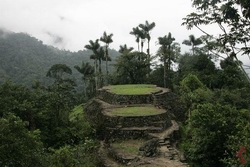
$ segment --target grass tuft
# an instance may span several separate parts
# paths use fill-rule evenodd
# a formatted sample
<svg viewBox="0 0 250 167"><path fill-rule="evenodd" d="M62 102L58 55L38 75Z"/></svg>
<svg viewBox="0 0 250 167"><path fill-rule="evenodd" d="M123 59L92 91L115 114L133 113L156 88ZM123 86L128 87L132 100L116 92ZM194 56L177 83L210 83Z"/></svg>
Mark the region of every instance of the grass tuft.
<svg viewBox="0 0 250 167"><path fill-rule="evenodd" d="M70 122L71 121L75 119L76 119L76 118L79 114L83 114L83 105L82 104L75 107L74 108L72 111L71 113L70 111L69 117Z"/></svg>

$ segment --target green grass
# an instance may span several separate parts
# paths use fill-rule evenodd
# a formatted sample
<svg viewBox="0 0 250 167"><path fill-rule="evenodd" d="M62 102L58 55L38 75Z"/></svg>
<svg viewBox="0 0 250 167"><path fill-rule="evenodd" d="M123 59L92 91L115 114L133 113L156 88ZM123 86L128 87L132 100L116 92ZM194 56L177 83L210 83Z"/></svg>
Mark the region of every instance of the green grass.
<svg viewBox="0 0 250 167"><path fill-rule="evenodd" d="M117 108L113 109L110 113L110 115L117 116L146 116L159 114L164 112L166 111L162 109L158 109L153 107L125 107L123 108Z"/></svg>
<svg viewBox="0 0 250 167"><path fill-rule="evenodd" d="M131 154L133 155L137 155L139 151L139 147L141 147L144 142L144 140L126 140L124 141L119 141L112 143L112 147L119 152L120 152L131 155Z"/></svg>
<svg viewBox="0 0 250 167"><path fill-rule="evenodd" d="M134 95L145 94L149 94L153 92L159 91L159 90L155 85L143 84L132 84L130 85L115 85L105 87L108 88L110 92L117 93L115 94L130 95Z"/></svg>
<svg viewBox="0 0 250 167"><path fill-rule="evenodd" d="M69 120L71 121L75 119L78 115L83 113L83 108L82 104L77 106L76 106L69 115Z"/></svg>

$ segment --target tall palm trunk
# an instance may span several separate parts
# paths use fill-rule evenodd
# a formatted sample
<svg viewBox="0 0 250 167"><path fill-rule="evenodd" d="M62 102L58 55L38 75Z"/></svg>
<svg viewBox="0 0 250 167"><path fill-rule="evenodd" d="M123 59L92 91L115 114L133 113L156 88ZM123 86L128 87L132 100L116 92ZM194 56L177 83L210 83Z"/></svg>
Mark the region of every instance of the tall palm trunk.
<svg viewBox="0 0 250 167"><path fill-rule="evenodd" d="M138 52L140 52L140 41L136 42L138 43Z"/></svg>
<svg viewBox="0 0 250 167"><path fill-rule="evenodd" d="M167 86L167 67L166 58L166 54L162 55L164 56L164 61L163 59L164 63L164 88L168 87Z"/></svg>
<svg viewBox="0 0 250 167"><path fill-rule="evenodd" d="M143 52L144 43L141 39L141 52Z"/></svg>
<svg viewBox="0 0 250 167"><path fill-rule="evenodd" d="M108 80L109 71L108 68L108 57L106 55L106 83L107 85L109 81Z"/></svg>
<svg viewBox="0 0 250 167"><path fill-rule="evenodd" d="M150 59L150 40L148 40L148 50L147 48L148 59Z"/></svg>
<svg viewBox="0 0 250 167"><path fill-rule="evenodd" d="M96 91L98 88L98 82L97 69L97 59L94 60L95 72L95 85L96 89L95 87Z"/></svg>
<svg viewBox="0 0 250 167"><path fill-rule="evenodd" d="M148 70L148 76L150 73L150 41L148 38L148 43L147 56Z"/></svg>
<svg viewBox="0 0 250 167"><path fill-rule="evenodd" d="M109 57L108 52L108 44L106 47L106 51L105 54L106 52L105 56L106 60L105 58L106 64L106 73L107 77L109 73L108 66L108 55Z"/></svg>
<svg viewBox="0 0 250 167"><path fill-rule="evenodd" d="M102 62L100 57L99 59L99 75L98 73L99 77L99 81L98 88L101 88L103 86L103 82L102 71L102 66L101 68Z"/></svg>
<svg viewBox="0 0 250 167"><path fill-rule="evenodd" d="M109 76L108 63L108 56L106 56L106 74L105 81L105 85L108 85L109 81Z"/></svg>
<svg viewBox="0 0 250 167"><path fill-rule="evenodd" d="M195 50L194 52L195 48L193 44L192 45L192 51L194 56L194 54Z"/></svg>
<svg viewBox="0 0 250 167"><path fill-rule="evenodd" d="M171 47L169 44L168 51L168 63L167 67L168 65L167 72L168 70L167 81L167 87L170 88L170 84L171 86L170 81L170 76L171 62L171 49L170 51Z"/></svg>

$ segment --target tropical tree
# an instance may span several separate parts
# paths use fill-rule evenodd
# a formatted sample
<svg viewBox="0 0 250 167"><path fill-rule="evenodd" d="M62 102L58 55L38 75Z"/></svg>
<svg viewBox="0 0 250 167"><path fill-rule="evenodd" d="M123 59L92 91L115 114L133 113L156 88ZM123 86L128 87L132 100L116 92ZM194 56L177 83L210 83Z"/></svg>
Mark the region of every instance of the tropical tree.
<svg viewBox="0 0 250 167"><path fill-rule="evenodd" d="M247 83L248 83L245 77L244 78L244 74L239 67L237 63L234 59L233 57L229 57L225 58L227 59L221 60L220 64L221 70L219 71L218 82L219 88L226 88L231 89L240 88L244 87L248 85Z"/></svg>
<svg viewBox="0 0 250 167"><path fill-rule="evenodd" d="M96 88L99 88L103 86L103 81L102 66L102 61L105 60L110 61L112 60L108 57L105 58L105 51L103 47L101 47L97 50L97 54L95 55L98 61L98 74L97 72L98 80L98 87Z"/></svg>
<svg viewBox="0 0 250 167"><path fill-rule="evenodd" d="M158 43L161 45L159 49L157 54L161 59L163 61L164 69L164 78L163 76L164 83L164 87L169 87L170 85L170 79L168 74L171 68L171 64L173 59L174 61L178 53L179 55L180 49L177 43L173 43L174 40L175 42L175 38L172 37L171 33L169 33L168 36L160 37L158 39Z"/></svg>
<svg viewBox="0 0 250 167"><path fill-rule="evenodd" d="M116 69L116 84L140 84L145 83L146 79L146 74L148 74L148 69L147 56L145 53L139 52L133 52L125 51L118 57L117 62L115 65Z"/></svg>
<svg viewBox="0 0 250 167"><path fill-rule="evenodd" d="M96 39L95 42L91 40L90 40L88 45L85 45L85 48L92 51L94 54L97 54L97 50L98 50L100 46L99 41L99 39Z"/></svg>
<svg viewBox="0 0 250 167"><path fill-rule="evenodd" d="M104 35L100 38L100 42L101 41L105 43L105 54L104 58L105 56L106 66L106 75L108 76L109 73L108 68L108 60L112 60L109 58L108 47L109 49L109 44L113 42L112 38L113 34L111 33L112 34L107 35L106 31L102 34Z"/></svg>
<svg viewBox="0 0 250 167"><path fill-rule="evenodd" d="M77 70L77 71L83 75L82 77L84 84L84 92L86 98L87 96L87 87L91 85L88 84L89 79L90 81L92 76L93 76L94 72L94 67L89 64L88 62L86 63L84 63L83 60L81 66L77 66L77 65L73 67ZM92 88L91 90L93 90Z"/></svg>
<svg viewBox="0 0 250 167"><path fill-rule="evenodd" d="M32 90L21 85L16 85L9 81L8 81L0 85L0 117L1 117L8 113L12 113L19 117L24 121L28 121L28 125L29 126L25 127L31 130L35 130L39 125L37 124L38 120L45 122L44 119L43 119L39 117L44 110L46 110L46 106L41 104L44 104L44 101L47 101L47 98L42 98L40 97L44 97L44 92L46 91L40 92L30 91ZM36 102L39 101L39 103Z"/></svg>
<svg viewBox="0 0 250 167"><path fill-rule="evenodd" d="M131 32L130 33L130 34L135 36L136 37L136 41L138 44L138 51L139 51L143 52L143 48L146 36L145 35L142 30L138 27L134 28L133 28ZM140 47L141 45L141 49L140 51Z"/></svg>
<svg viewBox="0 0 250 167"><path fill-rule="evenodd" d="M122 45L124 46L120 45L119 53L123 53L121 54L125 53L129 53L135 48L131 47L128 48L126 44Z"/></svg>
<svg viewBox="0 0 250 167"><path fill-rule="evenodd" d="M218 88L218 75L219 69L216 69L215 63L211 60L211 57L201 52L198 54L193 55L190 53L184 53L186 54L180 56L178 60L178 75L179 81L180 81L189 74L195 74L207 87L212 88Z"/></svg>
<svg viewBox="0 0 250 167"><path fill-rule="evenodd" d="M249 121L246 120L250 118L248 113L247 119L245 118L246 114L242 114L242 112L237 111L234 107L227 105L205 103L197 106L192 112L189 124L187 130L187 139L184 148L185 154L188 160L196 166L202 166L206 167L215 166L221 167L226 166L241 166L238 160L236 164L237 156L236 151L240 150L240 146L249 147L244 141L249 137L249 133L244 132L245 128L249 127ZM232 162L233 158L235 160L233 165ZM231 162L227 161L231 158ZM237 136L241 134L242 136ZM248 135L248 137L243 136Z"/></svg>
<svg viewBox="0 0 250 167"><path fill-rule="evenodd" d="M188 40L184 40L183 43L184 44L188 46L191 46L193 48L191 49L194 56L195 52L197 46L202 44L202 40L199 38L195 38L195 36L193 35L189 35L189 39Z"/></svg>
<svg viewBox="0 0 250 167"><path fill-rule="evenodd" d="M72 70L65 64L56 64L52 66L48 71L46 76L52 78L56 79L57 82L61 82L65 77L65 75L70 75L72 74Z"/></svg>
<svg viewBox="0 0 250 167"><path fill-rule="evenodd" d="M98 59L98 55L97 57L98 53L98 49L100 48L99 39L96 39L95 42L91 40L90 40L88 45L85 45L85 48L92 51L93 53L94 54L90 55L90 59L93 59L94 60L95 74L95 83L96 85L95 87L97 90L98 86L98 82L97 71L98 65L97 63Z"/></svg>
<svg viewBox="0 0 250 167"><path fill-rule="evenodd" d="M150 23L147 21L145 21L145 24L139 24L139 27L143 30L146 40L147 38L148 46L147 52L148 56L148 59L150 59L150 39L151 41L150 30L151 32L154 27L155 27L155 23L154 22Z"/></svg>
<svg viewBox="0 0 250 167"><path fill-rule="evenodd" d="M197 28L206 35L213 39L217 42L217 48L221 48L218 50L218 54L224 54L228 57L233 57L236 61L237 64L243 72L249 83L250 83L250 79L243 66L238 59L237 55L241 54L249 56L250 52L250 44L249 46L250 38L250 21L249 17L250 13L250 7L249 1L245 0L210 0L206 1L196 0L192 0L192 4L196 9L196 11L191 13L185 17L182 25L186 25L188 29L195 27ZM201 25L213 25L218 26L218 35L214 35L209 32L201 28Z"/></svg>
<svg viewBox="0 0 250 167"><path fill-rule="evenodd" d="M67 65L63 64L55 64L49 69L47 73L47 77L54 78L55 82L51 85L48 88L49 95L51 96L50 104L51 116L50 114L52 124L56 127L59 126L63 126L67 124L68 124L68 117L69 113L74 106L75 104L75 88L76 84L75 83L70 77L72 73L72 71Z"/></svg>
<svg viewBox="0 0 250 167"><path fill-rule="evenodd" d="M45 157L43 155L43 145L40 138L40 130L30 131L26 128L28 123L23 121L18 117L11 113L7 113L9 114L4 115L4 117L0 117L0 141L1 145L0 150L0 166L25 166L29 167L34 166L35 163L36 165L37 166L47 166Z"/></svg>
<svg viewBox="0 0 250 167"><path fill-rule="evenodd" d="M130 34L135 36L137 44L138 44L138 51L140 51L140 42L139 31L140 31L138 27L134 28L132 28L132 32L131 30Z"/></svg>

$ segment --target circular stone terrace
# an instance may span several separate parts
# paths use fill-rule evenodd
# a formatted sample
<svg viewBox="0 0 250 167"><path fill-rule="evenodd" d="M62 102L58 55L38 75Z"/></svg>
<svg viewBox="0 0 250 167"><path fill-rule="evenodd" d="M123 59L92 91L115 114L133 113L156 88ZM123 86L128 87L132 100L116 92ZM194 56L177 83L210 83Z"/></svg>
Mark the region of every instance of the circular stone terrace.
<svg viewBox="0 0 250 167"><path fill-rule="evenodd" d="M140 104L153 104L153 103L157 96L163 93L167 93L170 91L167 89L162 88L155 86L157 85L143 84L130 84L126 85L116 85L106 86L98 90L98 98L110 104L117 105L121 105Z"/></svg>
<svg viewBox="0 0 250 167"><path fill-rule="evenodd" d="M145 84L130 84L126 85L113 85L104 87L102 88L111 93L112 93L120 95L144 95L149 94L156 93L161 91L161 89L155 85Z"/></svg>

